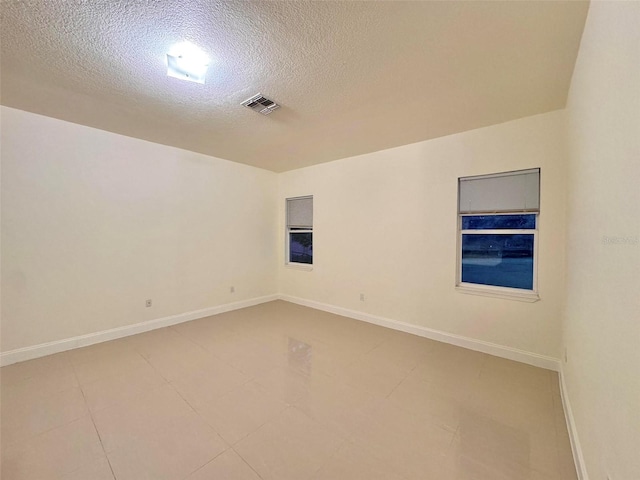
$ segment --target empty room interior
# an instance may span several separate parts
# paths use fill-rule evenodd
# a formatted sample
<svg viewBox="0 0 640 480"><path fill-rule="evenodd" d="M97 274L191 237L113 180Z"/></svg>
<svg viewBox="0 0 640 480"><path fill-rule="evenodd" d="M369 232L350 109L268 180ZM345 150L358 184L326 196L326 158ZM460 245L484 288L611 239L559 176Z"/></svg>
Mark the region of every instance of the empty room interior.
<svg viewBox="0 0 640 480"><path fill-rule="evenodd" d="M1 479L10 480L640 480L640 1L107 1L26 0L0 3L1 254L0 417Z"/></svg>

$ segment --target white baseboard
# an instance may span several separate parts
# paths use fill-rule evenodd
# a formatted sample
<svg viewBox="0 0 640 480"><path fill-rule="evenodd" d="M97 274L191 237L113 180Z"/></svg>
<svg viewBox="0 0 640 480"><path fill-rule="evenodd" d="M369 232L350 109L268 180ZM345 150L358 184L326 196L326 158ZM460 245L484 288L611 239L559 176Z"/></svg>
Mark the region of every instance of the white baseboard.
<svg viewBox="0 0 640 480"><path fill-rule="evenodd" d="M125 326L70 338L12 350L0 354L0 366L6 366L11 364L94 344L116 339L205 317L264 303L279 299L278 295L274 294L269 296L258 297L208 308L160 318Z"/></svg>
<svg viewBox="0 0 640 480"><path fill-rule="evenodd" d="M420 326L331 305L292 296L280 294L279 298L286 301L358 320L405 332L446 343L531 365L554 371L559 371L560 363L559 359L496 344Z"/></svg>
<svg viewBox="0 0 640 480"><path fill-rule="evenodd" d="M559 373L559 379L562 402L564 411L574 460L578 477L578 480L589 480L583 455L569 398L563 370L561 366Z"/></svg>
<svg viewBox="0 0 640 480"><path fill-rule="evenodd" d="M558 359L495 344L475 339L428 328L331 305L287 295L274 294L175 315L70 338L22 348L0 353L0 367L23 361L132 335L238 309L256 305L279 299L324 311L397 330L508 359L559 372L560 363Z"/></svg>

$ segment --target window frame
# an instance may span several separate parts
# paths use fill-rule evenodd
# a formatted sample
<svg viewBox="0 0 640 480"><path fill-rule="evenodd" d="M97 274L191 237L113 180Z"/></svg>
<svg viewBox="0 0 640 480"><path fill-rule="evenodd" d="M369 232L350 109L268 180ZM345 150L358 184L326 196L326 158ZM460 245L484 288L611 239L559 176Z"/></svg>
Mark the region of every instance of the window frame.
<svg viewBox="0 0 640 480"><path fill-rule="evenodd" d="M498 213L482 213L458 214L457 225L457 257L456 290L465 293L490 296L513 299L524 301L534 302L539 300L538 285L538 255L539 233L539 212L502 212ZM462 243L463 235L480 235L478 234L492 235L512 235L516 234L527 235L533 235L533 270L532 289L525 289L465 282L462 281ZM500 215L535 215L535 229L474 229L462 230L462 221L463 217L474 216L498 216Z"/></svg>
<svg viewBox="0 0 640 480"><path fill-rule="evenodd" d="M289 197L285 198L285 266L303 270L313 270L314 260L313 253L312 256L311 263L294 262L290 260L290 249L291 233L312 233L312 251L313 249L313 224L311 228L291 227L289 224L288 214L289 214L288 202L291 200L306 199L311 199L312 203L312 219L313 217L313 195L302 195L304 196Z"/></svg>
<svg viewBox="0 0 640 480"><path fill-rule="evenodd" d="M455 289L462 293L489 296L529 302L535 302L540 300L538 286L540 199L541 191L540 187L541 171L539 167L471 176L459 177L457 184L457 207L456 266ZM517 288L466 282L462 282L462 257L463 235L478 235L476 234L495 235L533 235L533 268L532 289L523 289ZM463 182L486 179L491 179L536 173L538 181L535 195L531 196L531 183L524 183L523 198L516 198L514 204L508 203L501 205L495 203L496 197L493 197L493 205L480 202L484 206L475 205L473 209L470 203L463 209L461 204L462 186ZM535 229L472 229L462 230L463 217L480 216L499 216L502 215L535 215ZM465 198L469 201L469 192L468 187L465 191ZM513 196L513 190L507 190L507 195ZM533 204L528 202L533 197Z"/></svg>

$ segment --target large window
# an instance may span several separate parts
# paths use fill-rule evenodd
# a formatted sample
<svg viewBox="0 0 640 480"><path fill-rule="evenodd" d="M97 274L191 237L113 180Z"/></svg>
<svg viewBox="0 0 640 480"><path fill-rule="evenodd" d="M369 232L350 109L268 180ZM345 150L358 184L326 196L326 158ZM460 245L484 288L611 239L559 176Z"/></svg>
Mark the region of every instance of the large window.
<svg viewBox="0 0 640 480"><path fill-rule="evenodd" d="M287 226L286 227L287 263L294 264L313 265L313 196L304 197L290 198L286 200L286 204Z"/></svg>
<svg viewBox="0 0 640 480"><path fill-rule="evenodd" d="M469 289L490 294L537 297L537 273L536 266L539 205L539 168L514 172L463 178L459 178L459 197L458 220L459 236L457 285L463 289Z"/></svg>

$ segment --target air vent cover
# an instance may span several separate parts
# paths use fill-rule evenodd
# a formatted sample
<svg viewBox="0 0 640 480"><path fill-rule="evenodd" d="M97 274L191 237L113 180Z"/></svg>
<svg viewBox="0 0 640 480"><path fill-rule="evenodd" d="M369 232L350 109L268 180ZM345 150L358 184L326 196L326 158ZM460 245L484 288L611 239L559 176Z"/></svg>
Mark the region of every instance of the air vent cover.
<svg viewBox="0 0 640 480"><path fill-rule="evenodd" d="M246 100L241 103L243 105L259 113L265 115L269 115L281 106L260 94L257 94Z"/></svg>

